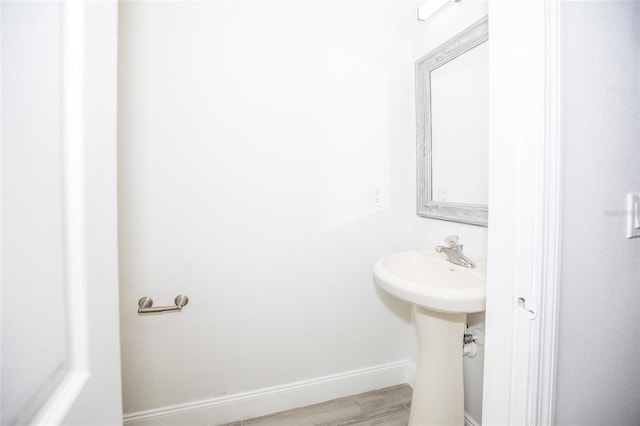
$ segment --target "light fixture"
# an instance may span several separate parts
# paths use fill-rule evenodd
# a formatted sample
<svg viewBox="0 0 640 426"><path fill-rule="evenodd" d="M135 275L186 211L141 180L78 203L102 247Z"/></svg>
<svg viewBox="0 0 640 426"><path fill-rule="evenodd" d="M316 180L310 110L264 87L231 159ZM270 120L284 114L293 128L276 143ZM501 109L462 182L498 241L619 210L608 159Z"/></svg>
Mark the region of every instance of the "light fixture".
<svg viewBox="0 0 640 426"><path fill-rule="evenodd" d="M450 2L454 2L458 3L462 0L426 0L422 5L418 7L418 20L422 21L426 21L427 19L438 11L448 3Z"/></svg>

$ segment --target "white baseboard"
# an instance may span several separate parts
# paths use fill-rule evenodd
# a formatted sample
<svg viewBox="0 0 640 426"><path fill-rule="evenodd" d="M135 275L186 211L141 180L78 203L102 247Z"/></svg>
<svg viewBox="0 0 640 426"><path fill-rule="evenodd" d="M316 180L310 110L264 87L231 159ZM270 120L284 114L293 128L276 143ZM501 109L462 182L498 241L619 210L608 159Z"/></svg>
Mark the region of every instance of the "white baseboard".
<svg viewBox="0 0 640 426"><path fill-rule="evenodd" d="M212 425L250 418L321 402L350 395L404 383L412 384L415 373L415 364L410 361L400 361L292 383L239 393L132 413L124 415L123 423L137 426Z"/></svg>
<svg viewBox="0 0 640 426"><path fill-rule="evenodd" d="M416 364L408 360L375 366L307 380L240 393L158 408L124 415L123 420L124 425L149 426L215 425L264 415L355 394L404 383L413 385L416 371ZM465 413L465 426L480 426L480 423Z"/></svg>

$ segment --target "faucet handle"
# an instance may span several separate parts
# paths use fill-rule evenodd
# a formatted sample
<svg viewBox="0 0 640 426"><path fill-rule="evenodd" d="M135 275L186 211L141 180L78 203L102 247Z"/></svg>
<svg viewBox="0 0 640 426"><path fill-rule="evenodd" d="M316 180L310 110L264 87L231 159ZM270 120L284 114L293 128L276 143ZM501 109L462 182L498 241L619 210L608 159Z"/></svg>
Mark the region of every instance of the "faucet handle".
<svg viewBox="0 0 640 426"><path fill-rule="evenodd" d="M458 246L459 237L456 235L450 235L446 237L445 237L444 241L448 244L450 248L454 248L454 247Z"/></svg>

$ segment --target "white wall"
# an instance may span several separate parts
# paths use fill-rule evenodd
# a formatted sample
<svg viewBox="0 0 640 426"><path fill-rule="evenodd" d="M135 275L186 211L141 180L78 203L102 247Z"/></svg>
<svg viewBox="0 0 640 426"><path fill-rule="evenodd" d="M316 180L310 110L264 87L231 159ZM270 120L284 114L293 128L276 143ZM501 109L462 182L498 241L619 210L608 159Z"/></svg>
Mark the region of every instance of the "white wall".
<svg viewBox="0 0 640 426"><path fill-rule="evenodd" d="M625 239L625 193L640 192L640 99L640 2L567 2L562 4L561 22L564 96L564 174L562 274L560 305L559 347L556 423L562 425L636 424L640 418L640 332L637 325L640 314L640 239Z"/></svg>
<svg viewBox="0 0 640 426"><path fill-rule="evenodd" d="M411 232L437 228L414 224L414 169L414 110L412 47L416 5L409 2L282 2L275 7L268 2L121 2L119 20L119 209L121 305L124 412L128 413L291 382L401 360L414 350L409 307L376 289L372 280L372 264L379 256L412 247ZM158 305L170 304L180 292L188 295L191 303L180 313L138 317L137 298L150 295ZM484 229L458 232L473 252L484 252ZM384 208L371 207L371 192L378 187L385 193ZM418 245L432 246L433 242L425 238Z"/></svg>
<svg viewBox="0 0 640 426"><path fill-rule="evenodd" d="M483 17L488 14L487 1L465 1L458 3L452 3L447 5L426 21L415 23L415 40L413 56L414 61L423 56ZM414 215L412 221L413 247L417 249L431 249L437 245L442 245L445 237L452 234L459 236L464 246L465 253L486 257L487 247L487 228L419 217ZM464 358L465 377L465 411L474 420L479 423L482 417L482 384L484 357L484 351L481 345L478 355L474 358ZM474 314L468 316L468 322L470 327L484 328L484 314ZM489 44L492 37L489 33Z"/></svg>

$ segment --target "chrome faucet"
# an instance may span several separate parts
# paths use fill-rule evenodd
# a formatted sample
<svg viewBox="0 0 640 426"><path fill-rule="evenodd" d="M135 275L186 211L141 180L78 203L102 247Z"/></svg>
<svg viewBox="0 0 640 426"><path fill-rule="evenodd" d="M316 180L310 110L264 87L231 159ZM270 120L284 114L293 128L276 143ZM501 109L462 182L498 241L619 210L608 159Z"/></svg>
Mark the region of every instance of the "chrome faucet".
<svg viewBox="0 0 640 426"><path fill-rule="evenodd" d="M436 252L443 253L447 254L447 260L452 263L466 267L471 268L475 268L476 266L470 259L466 257L462 251L463 245L458 244L459 236L451 235L446 237L444 241L448 244L448 247L442 246L436 246L435 248Z"/></svg>

